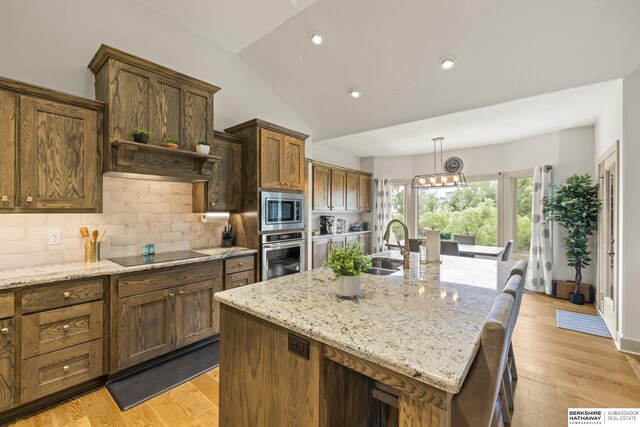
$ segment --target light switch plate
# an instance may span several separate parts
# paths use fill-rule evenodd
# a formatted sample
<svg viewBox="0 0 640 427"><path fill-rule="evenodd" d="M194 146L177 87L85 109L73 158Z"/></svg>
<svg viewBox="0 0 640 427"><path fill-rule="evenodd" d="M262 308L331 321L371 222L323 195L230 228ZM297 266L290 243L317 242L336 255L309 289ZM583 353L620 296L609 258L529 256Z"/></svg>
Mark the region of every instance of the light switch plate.
<svg viewBox="0 0 640 427"><path fill-rule="evenodd" d="M60 245L61 243L61 231L59 230L51 230L53 231L49 231L49 235L48 244L51 245Z"/></svg>

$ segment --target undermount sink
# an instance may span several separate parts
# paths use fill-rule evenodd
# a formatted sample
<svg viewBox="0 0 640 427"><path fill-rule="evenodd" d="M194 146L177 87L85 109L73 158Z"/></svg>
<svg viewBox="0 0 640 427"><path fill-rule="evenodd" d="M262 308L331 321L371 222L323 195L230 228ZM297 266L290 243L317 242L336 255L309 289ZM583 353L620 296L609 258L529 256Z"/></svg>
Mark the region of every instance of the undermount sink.
<svg viewBox="0 0 640 427"><path fill-rule="evenodd" d="M371 259L372 264L372 268L363 272L374 275L390 275L396 272L404 266L402 261L390 258L379 257L375 257Z"/></svg>

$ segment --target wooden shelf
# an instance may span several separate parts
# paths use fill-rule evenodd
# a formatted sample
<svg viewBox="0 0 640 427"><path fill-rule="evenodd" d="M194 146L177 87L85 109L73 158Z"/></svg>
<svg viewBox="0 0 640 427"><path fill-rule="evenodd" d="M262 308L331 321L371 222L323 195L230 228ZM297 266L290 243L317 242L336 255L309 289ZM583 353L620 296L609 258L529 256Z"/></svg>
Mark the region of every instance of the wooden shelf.
<svg viewBox="0 0 640 427"><path fill-rule="evenodd" d="M173 149L154 144L148 144L119 139L111 142L111 146L114 152L113 159L113 168L117 171L150 174L159 174L199 180L208 180L211 176L213 165L222 157L211 155L205 155L192 151Z"/></svg>

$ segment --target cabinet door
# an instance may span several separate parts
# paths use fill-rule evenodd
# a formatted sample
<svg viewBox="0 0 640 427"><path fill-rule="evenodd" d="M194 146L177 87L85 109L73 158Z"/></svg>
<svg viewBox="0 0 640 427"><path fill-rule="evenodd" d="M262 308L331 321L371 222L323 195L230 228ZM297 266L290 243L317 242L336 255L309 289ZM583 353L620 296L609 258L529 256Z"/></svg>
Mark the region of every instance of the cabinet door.
<svg viewBox="0 0 640 427"><path fill-rule="evenodd" d="M215 314L214 292L221 290L221 278L214 279L195 283L183 286L177 289L176 315L177 323L177 348L196 342L219 332L217 329L219 324L215 320L216 312Z"/></svg>
<svg viewBox="0 0 640 427"><path fill-rule="evenodd" d="M126 368L164 354L174 349L176 339L175 332L176 328L175 319L175 289L166 289L120 299L118 300L117 313L117 336L118 370Z"/></svg>
<svg viewBox="0 0 640 427"><path fill-rule="evenodd" d="M365 255L370 255L372 252L371 237L371 233L365 233L360 235L361 236L361 240L360 241L362 246L362 250Z"/></svg>
<svg viewBox="0 0 640 427"><path fill-rule="evenodd" d="M14 319L0 320L0 412L12 408L14 401L14 362L15 336Z"/></svg>
<svg viewBox="0 0 640 427"><path fill-rule="evenodd" d="M304 141L300 139L289 136L285 136L283 150L284 156L282 169L283 173L282 180L284 183L285 188L292 190L304 190Z"/></svg>
<svg viewBox="0 0 640 427"><path fill-rule="evenodd" d="M178 148L189 151L194 151L197 142L202 141L212 142L214 138L213 125L213 94L190 87L185 87L183 91L183 106L184 128Z"/></svg>
<svg viewBox="0 0 640 427"><path fill-rule="evenodd" d="M358 194L360 185L359 174L350 172L347 172L346 183L346 211L359 211L359 198Z"/></svg>
<svg viewBox="0 0 640 427"><path fill-rule="evenodd" d="M313 205L313 210L323 211L327 211L331 209L331 169L327 167L318 165L313 165L313 197L312 201Z"/></svg>
<svg viewBox="0 0 640 427"><path fill-rule="evenodd" d="M312 255L312 268L319 268L324 266L328 259L328 251L329 247L328 243L330 239L326 239L321 239L313 240Z"/></svg>
<svg viewBox="0 0 640 427"><path fill-rule="evenodd" d="M346 189L347 175L346 171L341 170L337 169L332 169L331 174L331 206L332 210L337 211L346 211L346 201L347 193Z"/></svg>
<svg viewBox="0 0 640 427"><path fill-rule="evenodd" d="M96 112L49 101L23 96L20 100L21 131L20 136L20 204L23 208L46 209L74 209L90 211L99 211L102 192L101 185L102 171L98 145L97 118Z"/></svg>
<svg viewBox="0 0 640 427"><path fill-rule="evenodd" d="M284 145L284 135L263 129L260 129L260 187L268 189L280 189L285 188L283 178L283 174L282 170L284 163L284 156L282 152Z"/></svg>
<svg viewBox="0 0 640 427"><path fill-rule="evenodd" d="M359 205L358 210L365 212L371 212L371 177L368 175L359 175L359 187L358 191L359 199Z"/></svg>
<svg viewBox="0 0 640 427"><path fill-rule="evenodd" d="M208 195L209 205L206 210L211 212L220 211L239 211L241 208L241 145L239 144L226 141L213 141L211 154L222 157L213 166L212 176L208 184Z"/></svg>
<svg viewBox="0 0 640 427"><path fill-rule="evenodd" d="M360 242L360 236L358 235L349 235L345 237L345 244L348 245L352 245L357 242Z"/></svg>
<svg viewBox="0 0 640 427"><path fill-rule="evenodd" d="M152 97L150 101L150 115L151 125L150 130L158 141L165 141L169 138L174 138L178 139L181 146L184 142L181 139L180 127L182 122L182 112L181 103L182 91L179 85L167 81L151 79L150 81L151 87L155 90L151 91Z"/></svg>
<svg viewBox="0 0 640 427"><path fill-rule="evenodd" d="M254 270L249 270L236 273L230 274L225 275L225 280L224 289L226 290L248 285L254 283L255 274Z"/></svg>
<svg viewBox="0 0 640 427"><path fill-rule="evenodd" d="M110 82L109 99L101 99L109 105L108 119L109 127L109 140L121 139L132 140L132 130L136 128L150 129L155 123L150 118L151 110L150 106L156 102L153 87L155 83L150 77L149 73L144 70L116 61L114 67L114 75ZM150 141L160 141L161 135L155 133L150 137Z"/></svg>
<svg viewBox="0 0 640 427"><path fill-rule="evenodd" d="M16 124L16 119L18 107L18 98L14 95L5 91L0 91L0 154L0 189L0 210L4 208L13 208L15 205L15 188L16 182L15 171L15 161L17 145Z"/></svg>

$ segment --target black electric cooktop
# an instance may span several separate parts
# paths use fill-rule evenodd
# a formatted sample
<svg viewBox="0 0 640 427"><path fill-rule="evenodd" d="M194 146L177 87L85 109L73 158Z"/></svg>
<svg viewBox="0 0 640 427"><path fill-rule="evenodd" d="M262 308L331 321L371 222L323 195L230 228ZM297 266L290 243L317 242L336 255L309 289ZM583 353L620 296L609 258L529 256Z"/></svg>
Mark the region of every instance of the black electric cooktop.
<svg viewBox="0 0 640 427"><path fill-rule="evenodd" d="M159 253L152 255L141 255L124 257L110 258L109 260L122 266L127 267L173 261L196 258L205 257L208 255L192 251L186 250L182 251Z"/></svg>

